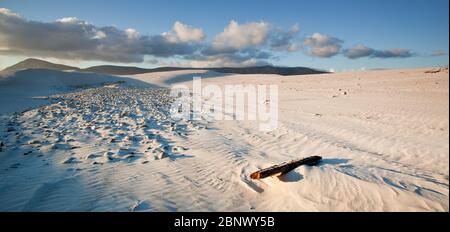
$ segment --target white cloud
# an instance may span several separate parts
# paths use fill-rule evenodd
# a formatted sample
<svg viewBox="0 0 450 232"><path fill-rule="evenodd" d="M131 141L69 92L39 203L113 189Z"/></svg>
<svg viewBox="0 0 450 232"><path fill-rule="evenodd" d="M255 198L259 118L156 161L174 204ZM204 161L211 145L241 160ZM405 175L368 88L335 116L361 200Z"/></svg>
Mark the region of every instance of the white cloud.
<svg viewBox="0 0 450 232"><path fill-rule="evenodd" d="M56 22L57 22L65 24L71 24L84 23L84 22L75 17L63 17L65 18L57 19Z"/></svg>
<svg viewBox="0 0 450 232"><path fill-rule="evenodd" d="M334 37L329 36L318 33L314 33L313 35L305 39L303 43L304 44L306 49L305 51L308 55L317 57L328 58L336 55L339 53L342 46L343 41Z"/></svg>
<svg viewBox="0 0 450 232"><path fill-rule="evenodd" d="M224 30L224 31L216 36L213 41L212 44L213 49L217 50L240 49L252 46L256 46L261 45L265 43L270 29L270 25L265 22L256 22L241 24L233 20L229 24Z"/></svg>
<svg viewBox="0 0 450 232"><path fill-rule="evenodd" d="M207 59L191 60L185 60L176 62L168 63L161 63L164 65L169 66L192 67L200 68L209 67L238 67L257 66L266 65L269 63L264 61L254 58L243 59L243 60L228 56L216 56L212 57L207 57Z"/></svg>
<svg viewBox="0 0 450 232"><path fill-rule="evenodd" d="M434 50L431 54L431 56L443 56L447 54L444 50L440 49L436 49L438 50Z"/></svg>
<svg viewBox="0 0 450 232"><path fill-rule="evenodd" d="M400 48L392 48L394 49L384 50L375 50L371 56L371 57L378 58L405 58L413 56L412 52L408 49Z"/></svg>
<svg viewBox="0 0 450 232"><path fill-rule="evenodd" d="M354 46L349 49L344 50L344 56L351 59L355 59L372 55L374 51L374 49L368 47L360 44Z"/></svg>
<svg viewBox="0 0 450 232"><path fill-rule="evenodd" d="M408 49L400 48L396 48L385 50L377 50L360 44L352 47L343 51L344 56L351 59L356 59L364 57L377 58L407 58L413 56L413 53Z"/></svg>
<svg viewBox="0 0 450 232"><path fill-rule="evenodd" d="M182 23L178 21L176 21L173 27L173 31L175 32L178 39L182 42L192 42L190 41L198 42L202 41L205 37L205 36L202 29L198 28L194 28L188 25Z"/></svg>
<svg viewBox="0 0 450 232"><path fill-rule="evenodd" d="M106 34L102 31L97 31L96 33L95 31L95 37L94 35L93 39L103 39L107 37Z"/></svg>
<svg viewBox="0 0 450 232"><path fill-rule="evenodd" d="M0 11L0 45L6 49L0 50L0 54L53 58L71 60L97 60L113 62L142 62L145 55L150 55L156 57L167 57L179 55L191 54L199 48L187 44L177 43L171 43L162 36L158 35L148 36L139 36L136 30L130 29L126 30L122 30L115 27L98 27L73 17L62 18L54 22L39 22L17 17L15 13L4 9Z"/></svg>
<svg viewBox="0 0 450 232"><path fill-rule="evenodd" d="M171 58L180 59L192 66L239 66L267 64L271 61L278 59L278 54L282 52L295 52L302 49L308 55L319 57L331 57L340 53L343 41L331 36L315 33L303 40L299 39L300 25L295 23L290 29L285 30L273 26L266 22L250 22L242 24L232 21L218 34L210 41L205 41L205 34L201 28L195 28L182 22L176 21L170 31L159 35L141 35L137 30L130 28L124 30L111 26L99 27L74 17L65 17L52 22L44 22L29 20L21 17L16 13L4 8L0 8L0 55L11 55L41 57L69 60L91 60L128 63L144 62L146 57L154 62L156 58ZM343 51L343 55L354 60L361 57L382 58L404 58L414 55L409 49L398 48L386 50L376 50L360 44ZM433 55L445 55L444 51L433 52Z"/></svg>
<svg viewBox="0 0 450 232"><path fill-rule="evenodd" d="M301 44L297 40L297 36L300 31L300 28L298 23L297 23L293 25L289 31L284 31L281 29L275 29L271 31L270 40L270 45L272 50L279 51L295 52L301 49Z"/></svg>
<svg viewBox="0 0 450 232"><path fill-rule="evenodd" d="M125 32L127 36L127 38L131 40L136 39L139 37L139 32L136 30L132 28L129 28L125 30Z"/></svg>
<svg viewBox="0 0 450 232"><path fill-rule="evenodd" d="M4 8L0 8L0 14L7 15L5 16L20 18L20 15L11 11L8 9Z"/></svg>
<svg viewBox="0 0 450 232"><path fill-rule="evenodd" d="M301 32L300 31L300 27L298 23L295 23L291 28L290 32L294 34Z"/></svg>
<svg viewBox="0 0 450 232"><path fill-rule="evenodd" d="M193 27L182 23L183 22L176 21L173 26L171 32L166 32L162 34L167 40L173 43L177 43L200 42L204 40L205 36L202 29Z"/></svg>

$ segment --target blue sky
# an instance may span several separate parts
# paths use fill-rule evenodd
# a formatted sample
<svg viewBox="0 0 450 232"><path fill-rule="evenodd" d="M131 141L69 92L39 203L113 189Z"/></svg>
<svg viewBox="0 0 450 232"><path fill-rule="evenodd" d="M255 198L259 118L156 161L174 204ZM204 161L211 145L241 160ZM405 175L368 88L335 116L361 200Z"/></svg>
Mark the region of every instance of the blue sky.
<svg viewBox="0 0 450 232"><path fill-rule="evenodd" d="M0 8L5 8L17 14L28 21L50 23L65 17L75 17L98 27L113 26L121 30L133 28L141 35L160 35L171 30L175 22L178 21L193 28L201 29L205 37L198 43L211 44L229 25L232 19L241 26L253 23L256 28L260 22L268 23L271 28L267 38L274 34L286 33L297 23L299 30L289 43L298 45L294 51L275 50L268 47L270 42L238 46L234 46L233 54L226 54L227 60L234 59L239 53L239 61L244 62L241 55L249 49L267 51L273 58L262 61L277 65L290 66L305 66L339 71L366 68L403 68L448 65L449 21L448 0L375 0L358 0L284 1L197 1L144 1L140 0L118 1L108 1L92 0L88 1L24 0L0 0ZM0 55L0 69L28 56L41 56L66 63L70 63L72 59L47 51L36 51L20 47L17 48L22 51L18 54L11 53ZM175 64L188 65L186 53L161 57L150 52L144 56L153 62L133 60L124 62L120 60L115 63L151 67ZM346 57L345 52L356 45L362 45L370 51L367 55L352 59ZM86 66L97 64L111 63L110 59L104 59L103 53L98 60L75 59L75 64ZM405 49L389 58L375 55L391 49ZM217 65L225 55L216 52L213 59L210 55L199 59L215 60ZM297 48L307 45L308 38L316 38L317 43L309 42L310 48ZM336 45L340 52L318 53L326 49L334 49ZM319 33L322 37L311 37L315 33ZM325 41L326 45L318 44L318 40ZM442 54L433 57L432 52Z"/></svg>

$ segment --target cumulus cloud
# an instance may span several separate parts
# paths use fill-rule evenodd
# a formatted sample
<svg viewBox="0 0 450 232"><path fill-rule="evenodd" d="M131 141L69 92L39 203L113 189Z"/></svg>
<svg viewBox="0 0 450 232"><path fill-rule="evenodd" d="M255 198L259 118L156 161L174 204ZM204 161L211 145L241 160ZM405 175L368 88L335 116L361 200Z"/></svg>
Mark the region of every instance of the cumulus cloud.
<svg viewBox="0 0 450 232"><path fill-rule="evenodd" d="M292 52L299 49L296 39L299 29L298 24L293 25L290 30L285 31L280 28L275 28L267 22L253 22L241 24L235 21L231 21L224 31L214 37L212 43L204 47L199 53L194 56L184 57L186 59L196 60L195 65L210 66L216 66L220 62L230 66L260 65L264 65L268 64L270 60L276 60L279 58L273 54L272 51L288 51Z"/></svg>
<svg viewBox="0 0 450 232"><path fill-rule="evenodd" d="M0 14L2 14L6 16L13 17L18 17L16 18L20 17L20 15L11 11L8 9L4 8L0 8Z"/></svg>
<svg viewBox="0 0 450 232"><path fill-rule="evenodd" d="M253 22L241 24L235 21L231 21L224 31L217 35L213 40L211 44L204 47L195 57L195 65L210 66L216 66L220 61L230 66L261 65L268 65L269 61L279 59L271 52L275 51L284 52L290 52L297 51L300 47L297 40L297 36L299 32L299 28L298 24L294 24L289 30L285 31L280 28L276 28L266 22Z"/></svg>
<svg viewBox="0 0 450 232"><path fill-rule="evenodd" d="M270 44L271 48L276 51L282 51L293 52L298 51L301 47L300 43L297 41L295 41L299 32L300 32L300 29L298 24L294 24L289 31L284 31L280 29L276 30L276 33L272 33Z"/></svg>
<svg viewBox="0 0 450 232"><path fill-rule="evenodd" d="M52 58L68 60L95 60L125 63L144 62L149 59L175 57L200 65L217 65L221 62L225 65L235 66L250 64L264 64L274 57L265 47L270 29L269 23L263 22L255 22L244 24L239 24L232 20L229 25L209 43L205 43L205 34L201 28L195 28L178 21L174 23L171 31L156 35L141 35L137 30L130 28L123 30L111 26L99 27L74 17L67 17L58 19L53 22L42 22L25 19L7 9L0 9L0 43L2 48L0 54L9 55L17 55ZM219 47L223 50L212 50Z"/></svg>
<svg viewBox="0 0 450 232"><path fill-rule="evenodd" d="M241 54L219 54L221 55L209 56L196 56L186 57L180 62L172 63L172 65L181 66L186 66L202 68L203 67L235 67L258 66L267 65L271 64L266 60L260 59L257 57L253 57L249 55Z"/></svg>
<svg viewBox="0 0 450 232"><path fill-rule="evenodd" d="M431 54L431 56L443 56L448 54L444 51L440 49L436 50L434 50Z"/></svg>
<svg viewBox="0 0 450 232"><path fill-rule="evenodd" d="M374 53L374 49L367 47L363 45L359 44L360 45L355 45L354 47L344 50L344 56L351 59L355 59L372 55Z"/></svg>
<svg viewBox="0 0 450 232"><path fill-rule="evenodd" d="M136 30L132 28L129 28L125 30L125 32L127 36L128 39L131 40L137 39L139 36L139 32Z"/></svg>
<svg viewBox="0 0 450 232"><path fill-rule="evenodd" d="M304 44L306 54L317 57L328 58L336 55L340 52L342 45L343 41L334 37L318 33L314 33L314 34L308 37L303 41L303 46Z"/></svg>
<svg viewBox="0 0 450 232"><path fill-rule="evenodd" d="M56 22L67 24L79 24L79 23L83 24L86 23L82 21L75 17L63 17L65 18L57 19Z"/></svg>
<svg viewBox="0 0 450 232"><path fill-rule="evenodd" d="M299 38L300 29L299 25L295 24L287 30L274 26L267 22L249 22L241 24L233 20L218 34L208 41L202 29L176 21L170 31L157 35L141 35L136 29L130 28L124 30L112 26L100 27L74 17L64 17L51 22L43 22L28 20L16 13L4 8L0 8L0 55L17 55L50 58L68 60L92 60L125 63L135 63L142 62L163 64L165 59L159 58L174 58L181 61L185 64L198 67L264 65L279 59L278 55L284 52L295 52L301 50L311 56L327 58L341 53L352 60L363 57L380 58L409 57L414 54L408 49L397 48L388 50L376 50L363 45L357 45L348 49L342 50L343 41L332 36L316 33L304 39ZM445 51L434 51L433 56L445 55Z"/></svg>
<svg viewBox="0 0 450 232"><path fill-rule="evenodd" d="M204 40L205 36L202 29L198 28L194 28L191 26L182 23L178 21L176 21L173 26L172 31L173 29L173 32L169 32L163 33L163 36L170 41L174 43L179 42L199 42L203 40Z"/></svg>
<svg viewBox="0 0 450 232"><path fill-rule="evenodd" d="M95 37L94 35L93 39L103 39L107 37L106 34L102 31L97 31L96 33L95 31Z"/></svg>
<svg viewBox="0 0 450 232"><path fill-rule="evenodd" d="M412 52L408 49L398 48L393 48L395 49L383 50L375 50L371 57L378 58L405 58L413 56Z"/></svg>
<svg viewBox="0 0 450 232"><path fill-rule="evenodd" d="M39 22L25 19L14 13L6 9L0 9L0 44L5 48L0 51L1 54L8 54L43 57L50 57L64 59L89 60L99 60L113 62L142 62L145 55L150 55L156 57L167 57L179 55L189 54L198 49L195 45L188 44L184 41L191 41L194 37L190 37L183 34L192 29L195 32L193 36L198 36L197 30L178 24L175 32L179 41L174 42L167 40L163 35L142 36L134 29L121 30L115 27L98 27L74 17L70 17L59 19L54 22Z"/></svg>
<svg viewBox="0 0 450 232"><path fill-rule="evenodd" d="M256 22L241 24L233 20L229 24L222 33L218 34L214 39L212 43L212 47L214 50L221 51L235 50L245 48L252 46L256 46L261 45L265 43L269 33L270 27L269 23L263 22Z"/></svg>
<svg viewBox="0 0 450 232"><path fill-rule="evenodd" d="M361 45L356 45L350 48L343 51L344 56L351 59L356 59L364 57L377 58L405 58L413 56L413 53L408 49L401 48L397 48L386 50L378 50L359 44Z"/></svg>
<svg viewBox="0 0 450 232"><path fill-rule="evenodd" d="M265 65L269 64L268 60L275 60L279 59L270 52L254 48L247 48L232 52L214 53L209 53L205 54L205 51L190 55L186 55L182 56L183 59L189 62L189 64L195 67L214 67L225 66L236 67L252 65ZM219 65L222 63L224 65Z"/></svg>

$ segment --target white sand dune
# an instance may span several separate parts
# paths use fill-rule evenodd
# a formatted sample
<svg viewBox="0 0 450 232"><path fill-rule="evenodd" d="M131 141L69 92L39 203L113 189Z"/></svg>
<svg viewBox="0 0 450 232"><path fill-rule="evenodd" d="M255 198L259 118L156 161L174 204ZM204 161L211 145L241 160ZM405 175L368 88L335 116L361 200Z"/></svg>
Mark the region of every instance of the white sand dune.
<svg viewBox="0 0 450 232"><path fill-rule="evenodd" d="M198 71L184 71L144 74L126 77L137 81L166 87L185 80L189 82L189 76L207 73L210 78L203 79L204 84L279 84L279 124L276 130L269 132L260 132L256 121L219 121L206 124L190 121L174 123L168 116L169 99L167 89L144 89L103 87L54 96L52 104L34 109L21 114L4 114L0 121L0 191L0 211L449 211L449 101L449 86L448 73L425 74L423 69L354 72L346 73L284 77L275 75L220 75ZM310 155L320 155L324 160L317 166L303 166L282 177L271 177L261 180L251 180L248 175L259 168ZM3 100L2 107L8 103Z"/></svg>
<svg viewBox="0 0 450 232"><path fill-rule="evenodd" d="M131 86L153 87L153 85L133 79L122 77L111 76L92 73L83 73L68 71L61 71L41 69L30 69L14 72L0 72L0 113L18 112L48 103L48 101L41 99L36 99L30 100L30 98L40 96L47 96L53 94L60 93L98 86L110 83L121 81Z"/></svg>
<svg viewBox="0 0 450 232"><path fill-rule="evenodd" d="M192 77L201 77L202 79L217 78L229 76L233 76L234 74L219 73L217 72L205 70L182 70L178 71L158 72L151 73L147 73L134 75L124 76L130 78L144 82L154 84L160 87L169 87L179 83L184 83L192 81ZM278 76L277 74L273 76Z"/></svg>

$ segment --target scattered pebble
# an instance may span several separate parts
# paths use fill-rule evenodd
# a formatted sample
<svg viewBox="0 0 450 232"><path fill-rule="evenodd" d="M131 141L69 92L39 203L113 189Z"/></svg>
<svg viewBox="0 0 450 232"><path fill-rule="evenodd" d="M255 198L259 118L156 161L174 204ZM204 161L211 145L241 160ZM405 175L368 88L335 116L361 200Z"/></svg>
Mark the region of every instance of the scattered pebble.
<svg viewBox="0 0 450 232"><path fill-rule="evenodd" d="M32 153L32 151L31 150L26 152L22 155L25 156L26 156Z"/></svg>
<svg viewBox="0 0 450 232"><path fill-rule="evenodd" d="M101 155L95 154L90 154L85 157L86 160L90 159L94 159L100 157L101 157Z"/></svg>
<svg viewBox="0 0 450 232"><path fill-rule="evenodd" d="M63 164L67 164L78 163L77 159L74 157L70 157L70 158L64 161Z"/></svg>
<svg viewBox="0 0 450 232"><path fill-rule="evenodd" d="M19 163L14 163L16 164L12 164L9 168L13 168L14 169L18 168L21 164Z"/></svg>
<svg viewBox="0 0 450 232"><path fill-rule="evenodd" d="M31 145L36 144L41 144L41 141L39 140L32 140L27 143Z"/></svg>

